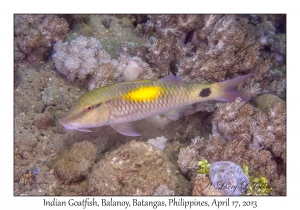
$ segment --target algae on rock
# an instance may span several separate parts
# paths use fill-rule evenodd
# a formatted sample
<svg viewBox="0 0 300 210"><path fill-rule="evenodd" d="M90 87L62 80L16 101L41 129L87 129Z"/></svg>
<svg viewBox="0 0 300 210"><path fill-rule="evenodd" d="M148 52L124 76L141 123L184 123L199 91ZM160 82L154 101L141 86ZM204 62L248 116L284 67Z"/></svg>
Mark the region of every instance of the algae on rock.
<svg viewBox="0 0 300 210"><path fill-rule="evenodd" d="M190 190L190 184L182 175L178 173L177 166L171 162L167 156L159 149L155 148L155 147L144 142L136 142L134 140L120 147L101 159L94 166L89 178L88 195L153 195L161 185L165 185L170 190L175 192L175 195L188 195Z"/></svg>
<svg viewBox="0 0 300 210"><path fill-rule="evenodd" d="M85 177L88 173L88 171L91 166L95 160L96 158L97 152L95 146L91 143L87 141L84 141L79 143L75 143L72 147L61 155L56 161L53 166L54 172L56 176L57 177L65 183L67 183L79 181Z"/></svg>

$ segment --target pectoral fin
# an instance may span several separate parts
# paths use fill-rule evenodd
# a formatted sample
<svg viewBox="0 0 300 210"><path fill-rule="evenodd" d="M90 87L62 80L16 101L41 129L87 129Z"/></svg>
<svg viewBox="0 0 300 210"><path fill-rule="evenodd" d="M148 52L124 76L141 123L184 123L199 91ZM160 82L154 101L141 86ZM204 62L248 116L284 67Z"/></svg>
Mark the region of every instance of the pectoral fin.
<svg viewBox="0 0 300 210"><path fill-rule="evenodd" d="M183 114L186 109L186 107L180 107L182 108L177 108L177 109L169 111L169 112L163 114L172 120L176 120L180 118Z"/></svg>
<svg viewBox="0 0 300 210"><path fill-rule="evenodd" d="M138 133L135 129L131 122L127 122L129 123L118 124L112 125L110 126L118 132L126 136L140 136L142 135Z"/></svg>

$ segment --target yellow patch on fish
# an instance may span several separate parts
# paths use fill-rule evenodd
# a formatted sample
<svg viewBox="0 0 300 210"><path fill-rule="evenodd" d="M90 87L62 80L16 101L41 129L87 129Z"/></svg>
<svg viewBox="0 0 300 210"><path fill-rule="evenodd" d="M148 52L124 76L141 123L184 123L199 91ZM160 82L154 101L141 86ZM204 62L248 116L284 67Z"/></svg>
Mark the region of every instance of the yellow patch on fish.
<svg viewBox="0 0 300 210"><path fill-rule="evenodd" d="M159 97L162 89L161 87L146 86L148 87L141 87L137 89L130 91L124 95L124 98L127 99L136 101L147 100L153 100Z"/></svg>

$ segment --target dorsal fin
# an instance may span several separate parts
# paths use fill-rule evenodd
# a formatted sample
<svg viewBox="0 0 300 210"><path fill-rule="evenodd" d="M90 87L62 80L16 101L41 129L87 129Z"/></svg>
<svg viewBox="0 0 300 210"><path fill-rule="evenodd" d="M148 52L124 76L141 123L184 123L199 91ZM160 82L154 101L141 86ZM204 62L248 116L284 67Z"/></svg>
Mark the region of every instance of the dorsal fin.
<svg viewBox="0 0 300 210"><path fill-rule="evenodd" d="M161 79L158 79L162 81L168 81L166 82L181 84L185 82L178 76L169 75L171 76L167 76Z"/></svg>

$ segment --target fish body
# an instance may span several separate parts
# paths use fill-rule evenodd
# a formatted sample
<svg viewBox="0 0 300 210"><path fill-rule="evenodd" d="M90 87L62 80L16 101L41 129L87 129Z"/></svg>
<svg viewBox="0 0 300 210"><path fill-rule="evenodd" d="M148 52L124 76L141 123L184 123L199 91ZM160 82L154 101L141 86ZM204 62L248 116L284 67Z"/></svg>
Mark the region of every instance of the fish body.
<svg viewBox="0 0 300 210"><path fill-rule="evenodd" d="M118 83L99 88L85 94L79 99L61 120L61 124L67 129L89 132L88 128L92 128L104 126L110 126L123 135L134 136L141 136L134 128L131 122L147 118L159 114L164 114L172 119L176 119L180 118L187 105L193 104L202 101L211 100L230 101L234 101L236 97L240 97L245 101L251 99L241 92L234 89L235 87L253 74L249 74L229 80L212 84L185 83L178 76L170 76L157 80L143 80L139 81Z"/></svg>

